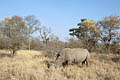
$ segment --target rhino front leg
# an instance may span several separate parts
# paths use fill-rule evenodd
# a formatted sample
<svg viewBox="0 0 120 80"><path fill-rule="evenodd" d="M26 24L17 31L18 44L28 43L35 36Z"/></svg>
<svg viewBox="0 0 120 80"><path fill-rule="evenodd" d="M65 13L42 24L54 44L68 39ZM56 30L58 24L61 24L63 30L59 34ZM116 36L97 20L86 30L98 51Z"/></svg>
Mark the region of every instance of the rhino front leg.
<svg viewBox="0 0 120 80"><path fill-rule="evenodd" d="M64 67L69 64L67 59L66 61L62 63L63 68Z"/></svg>

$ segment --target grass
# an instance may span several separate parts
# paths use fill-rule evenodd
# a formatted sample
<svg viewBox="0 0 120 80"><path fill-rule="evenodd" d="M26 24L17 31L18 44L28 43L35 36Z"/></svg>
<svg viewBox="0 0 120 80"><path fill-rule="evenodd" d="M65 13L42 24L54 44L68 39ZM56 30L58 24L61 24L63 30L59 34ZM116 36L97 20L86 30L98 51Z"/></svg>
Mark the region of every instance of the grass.
<svg viewBox="0 0 120 80"><path fill-rule="evenodd" d="M64 68L62 67L55 69L54 66L52 66L48 69L45 63L43 62L48 61L52 61L48 58L43 56L42 51L38 51L30 50L32 51L22 50L18 51L16 56L13 58L10 57L10 51L0 50L0 80L120 80L120 64L119 59L117 62L116 58L120 58L120 55L112 54L101 54L91 53L91 58L90 62L89 67L83 66L84 67L79 67L76 65L70 65Z"/></svg>

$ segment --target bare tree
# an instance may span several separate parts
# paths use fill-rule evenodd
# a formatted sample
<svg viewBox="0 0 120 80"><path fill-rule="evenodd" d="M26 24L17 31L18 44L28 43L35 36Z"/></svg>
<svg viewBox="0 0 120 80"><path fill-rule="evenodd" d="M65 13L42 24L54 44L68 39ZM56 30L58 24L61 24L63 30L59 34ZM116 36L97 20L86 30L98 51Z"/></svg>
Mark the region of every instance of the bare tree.
<svg viewBox="0 0 120 80"><path fill-rule="evenodd" d="M40 28L39 29L39 33L41 38L43 42L43 43L47 44L47 42L48 42L51 35L51 31L50 28L46 28L45 26Z"/></svg>

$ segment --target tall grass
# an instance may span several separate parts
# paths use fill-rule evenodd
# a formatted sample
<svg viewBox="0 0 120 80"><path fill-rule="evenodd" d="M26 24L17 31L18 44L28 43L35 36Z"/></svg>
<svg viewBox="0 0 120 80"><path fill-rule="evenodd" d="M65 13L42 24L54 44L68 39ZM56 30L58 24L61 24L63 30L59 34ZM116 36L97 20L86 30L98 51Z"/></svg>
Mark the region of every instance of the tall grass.
<svg viewBox="0 0 120 80"><path fill-rule="evenodd" d="M101 54L91 53L91 58L90 62L89 67L83 66L84 67L79 67L76 65L70 65L64 68L62 67L60 67L56 69L52 66L48 69L45 63L43 62L48 61L50 61L50 59L43 56L41 51L35 51L31 50L30 52L26 50L22 50L17 52L17 55L13 58L12 59L9 55L10 53L9 51L1 50L0 53L0 80L120 80L120 64L119 62L115 62L113 59L117 58L115 57L120 57L120 55L110 54Z"/></svg>

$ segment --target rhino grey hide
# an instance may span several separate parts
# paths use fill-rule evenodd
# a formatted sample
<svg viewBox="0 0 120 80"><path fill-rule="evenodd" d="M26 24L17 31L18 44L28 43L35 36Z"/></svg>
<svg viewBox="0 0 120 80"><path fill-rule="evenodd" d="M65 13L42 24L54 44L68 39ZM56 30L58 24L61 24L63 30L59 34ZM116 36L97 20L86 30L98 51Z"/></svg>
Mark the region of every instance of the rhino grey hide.
<svg viewBox="0 0 120 80"><path fill-rule="evenodd" d="M55 67L59 66L63 66L69 64L79 63L86 64L88 67L88 63L90 56L90 55L87 49L77 48L69 49L71 48L66 48L64 49L58 54L57 55L55 63Z"/></svg>

